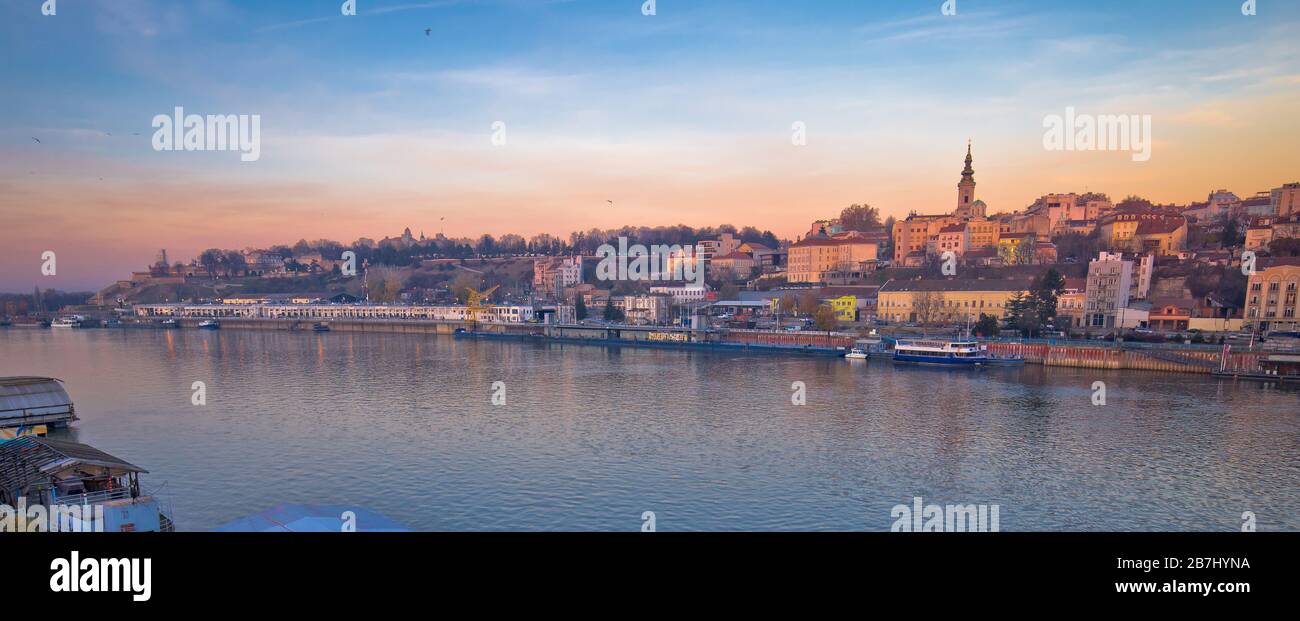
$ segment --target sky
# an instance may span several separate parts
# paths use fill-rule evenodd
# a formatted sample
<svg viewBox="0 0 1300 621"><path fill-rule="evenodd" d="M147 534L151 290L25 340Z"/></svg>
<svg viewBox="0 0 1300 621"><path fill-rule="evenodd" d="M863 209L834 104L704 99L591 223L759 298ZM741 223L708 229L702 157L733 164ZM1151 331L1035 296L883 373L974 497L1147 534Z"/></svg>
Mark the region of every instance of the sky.
<svg viewBox="0 0 1300 621"><path fill-rule="evenodd" d="M648 16L641 0L356 0L356 16L341 15L342 0L55 0L55 15L42 15L43 0L0 1L0 289L95 289L146 267L160 248L184 261L208 247L242 248L325 238L346 242L397 235L407 226L418 235L550 234L627 225L755 226L792 239L851 203L870 203L887 216L951 211L968 141L973 145L976 192L992 213L1022 209L1047 192L1094 191L1179 204L1202 199L1220 187L1244 196L1300 179L1300 2L1258 0L1255 15L1243 15L1241 0L1124 1L956 0L956 15L943 15L943 0L658 0ZM155 150L153 119L179 106L188 114L259 115L260 158L252 162L231 151ZM1153 134L1149 160L1136 162L1128 151L1046 150L1044 120L1069 108L1091 115L1149 115ZM41 274L45 251L56 253L56 274Z"/></svg>

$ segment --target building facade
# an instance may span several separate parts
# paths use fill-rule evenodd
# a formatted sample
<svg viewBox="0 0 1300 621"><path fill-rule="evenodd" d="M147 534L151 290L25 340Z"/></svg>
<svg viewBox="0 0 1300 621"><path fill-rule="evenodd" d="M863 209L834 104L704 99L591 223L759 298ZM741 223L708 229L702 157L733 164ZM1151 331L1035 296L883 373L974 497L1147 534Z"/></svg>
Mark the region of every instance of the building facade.
<svg viewBox="0 0 1300 621"><path fill-rule="evenodd" d="M1300 286L1300 258L1293 261L1273 265L1258 270L1248 278L1244 323L1262 332L1273 331L1296 331L1300 326L1297 322L1297 290Z"/></svg>
<svg viewBox="0 0 1300 621"><path fill-rule="evenodd" d="M925 325L935 324L950 325L976 323L982 315L990 315L1000 320L1005 319L1010 301L1018 295L1026 294L1031 286L1028 280L1015 280L944 279L946 280L890 280L878 291L877 316L887 321L917 323Z"/></svg>
<svg viewBox="0 0 1300 621"><path fill-rule="evenodd" d="M872 239L864 236L843 234L836 237L820 234L806 238L795 243L790 246L787 264L787 280L791 283L817 283L829 281L835 273L867 271L877 261L878 243Z"/></svg>
<svg viewBox="0 0 1300 621"><path fill-rule="evenodd" d="M1124 310L1129 304L1133 272L1133 262L1126 260L1119 254L1102 252L1097 259L1090 261L1085 290L1085 303L1084 307L1085 327L1092 328L1114 328L1122 324Z"/></svg>
<svg viewBox="0 0 1300 621"><path fill-rule="evenodd" d="M542 257L534 260L534 271L533 286L536 293L552 296L558 296L567 288L582 283L583 261L581 255L573 257Z"/></svg>

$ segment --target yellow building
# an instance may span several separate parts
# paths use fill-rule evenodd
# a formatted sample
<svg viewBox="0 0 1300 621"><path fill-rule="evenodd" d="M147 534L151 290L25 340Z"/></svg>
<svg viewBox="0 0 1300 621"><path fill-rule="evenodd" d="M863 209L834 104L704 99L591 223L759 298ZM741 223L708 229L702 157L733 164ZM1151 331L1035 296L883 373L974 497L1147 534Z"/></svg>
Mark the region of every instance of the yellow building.
<svg viewBox="0 0 1300 621"><path fill-rule="evenodd" d="M897 264L903 263L908 254L915 252L924 252L931 237L938 234L939 230L945 226L953 223L957 220L947 215L914 215L909 215L906 219L896 221L893 228L894 252L893 260Z"/></svg>
<svg viewBox="0 0 1300 621"><path fill-rule="evenodd" d="M1262 331L1296 331L1300 326L1297 322L1297 290L1300 286L1300 258L1294 257L1268 259L1266 265L1250 276L1248 280L1244 321L1246 325L1255 327Z"/></svg>
<svg viewBox="0 0 1300 621"><path fill-rule="evenodd" d="M1284 217L1292 216L1300 214L1300 183L1288 183L1272 191L1272 195L1276 197L1273 211L1275 216Z"/></svg>
<svg viewBox="0 0 1300 621"><path fill-rule="evenodd" d="M998 255L1004 265L1028 264L1032 261L1034 246L1036 242L1036 236L1032 233L1006 233L998 238Z"/></svg>
<svg viewBox="0 0 1300 621"><path fill-rule="evenodd" d="M1163 208L1146 208L1142 209L1122 209L1107 214L1099 220L1100 238L1107 241L1112 249L1139 252L1155 252L1161 255L1175 254L1186 249L1187 226L1185 217L1181 213Z"/></svg>
<svg viewBox="0 0 1300 621"><path fill-rule="evenodd" d="M875 262L877 258L878 246L876 242L853 237L833 238L819 235L806 238L791 245L789 250L787 268L787 281L793 283L810 283L825 282L831 273L861 270L863 265Z"/></svg>
<svg viewBox="0 0 1300 621"><path fill-rule="evenodd" d="M1256 224L1248 227L1245 238L1244 249L1256 251L1265 250L1273 239L1274 232L1272 224Z"/></svg>
<svg viewBox="0 0 1300 621"><path fill-rule="evenodd" d="M999 280L950 279L946 280L891 280L880 289L876 317L893 322L952 325L974 323L984 314L1000 319L1005 318L1009 302L1017 295L1028 292L1030 282L1026 280Z"/></svg>
<svg viewBox="0 0 1300 621"><path fill-rule="evenodd" d="M1134 252L1147 253L1153 252L1159 255L1170 255L1177 254L1186 249L1187 224L1183 217L1146 221L1139 223L1131 248Z"/></svg>
<svg viewBox="0 0 1300 621"><path fill-rule="evenodd" d="M830 305L834 312L837 320L849 322L856 321L857 317L857 300L856 296L842 296L830 300Z"/></svg>
<svg viewBox="0 0 1300 621"><path fill-rule="evenodd" d="M966 222L968 233L968 249L990 248L996 245L999 235L999 221L986 218L976 218Z"/></svg>

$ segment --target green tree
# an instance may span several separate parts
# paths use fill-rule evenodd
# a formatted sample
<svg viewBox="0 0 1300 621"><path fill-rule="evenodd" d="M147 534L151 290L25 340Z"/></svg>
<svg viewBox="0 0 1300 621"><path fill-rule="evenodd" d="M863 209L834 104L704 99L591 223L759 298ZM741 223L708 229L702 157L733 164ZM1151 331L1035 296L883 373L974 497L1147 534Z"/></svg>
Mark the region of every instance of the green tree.
<svg viewBox="0 0 1300 621"><path fill-rule="evenodd" d="M583 295L579 293L575 295L575 316L580 321L586 319L587 315L587 309Z"/></svg>
<svg viewBox="0 0 1300 621"><path fill-rule="evenodd" d="M613 321L617 320L619 312L615 306L613 301L615 296L611 295L607 297L607 298L603 313L603 319L607 321Z"/></svg>
<svg viewBox="0 0 1300 621"><path fill-rule="evenodd" d="M1036 315L1032 307L1031 296L1023 292L1019 292L1008 301L1004 321L1004 327L1009 330L1014 330L1024 336L1031 332Z"/></svg>
<svg viewBox="0 0 1300 621"><path fill-rule="evenodd" d="M1044 325L1052 322L1056 316L1059 296L1064 292L1065 280L1055 268L1051 268L1036 280L1031 297L1031 302L1038 326Z"/></svg>
<svg viewBox="0 0 1300 621"><path fill-rule="evenodd" d="M976 335L984 337L989 337L998 336L1000 332L1000 328L996 317L987 314L981 313L979 320L976 324L973 329Z"/></svg>

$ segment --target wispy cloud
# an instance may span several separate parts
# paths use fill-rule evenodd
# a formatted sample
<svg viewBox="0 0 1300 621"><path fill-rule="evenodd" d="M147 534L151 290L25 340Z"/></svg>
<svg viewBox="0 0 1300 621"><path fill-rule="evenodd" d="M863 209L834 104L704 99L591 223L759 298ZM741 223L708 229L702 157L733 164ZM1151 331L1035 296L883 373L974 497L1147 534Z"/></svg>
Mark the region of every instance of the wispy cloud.
<svg viewBox="0 0 1300 621"><path fill-rule="evenodd" d="M371 7L364 4L368 0L357 0L358 4L357 15L348 17L362 17L382 15L411 11L447 8L474 2L472 0L436 0L424 2ZM342 4L342 0L337 0L334 4L332 14L273 24L257 28L256 32L262 33L294 29L302 27L334 20L343 17L340 8Z"/></svg>
<svg viewBox="0 0 1300 621"><path fill-rule="evenodd" d="M958 16L946 16L939 13L936 9L933 13L898 19L867 23L858 28L858 32L880 42L900 42L943 39L950 40L1003 38L1016 33L1029 33L1035 20L1025 15L1010 15L993 12L977 12L963 13Z"/></svg>

